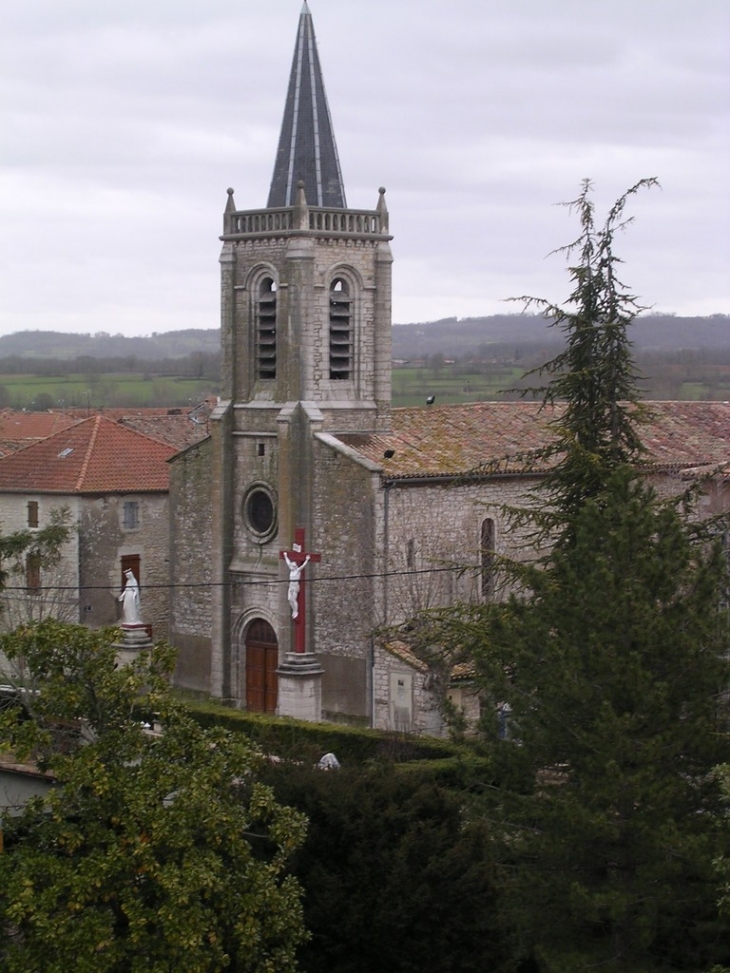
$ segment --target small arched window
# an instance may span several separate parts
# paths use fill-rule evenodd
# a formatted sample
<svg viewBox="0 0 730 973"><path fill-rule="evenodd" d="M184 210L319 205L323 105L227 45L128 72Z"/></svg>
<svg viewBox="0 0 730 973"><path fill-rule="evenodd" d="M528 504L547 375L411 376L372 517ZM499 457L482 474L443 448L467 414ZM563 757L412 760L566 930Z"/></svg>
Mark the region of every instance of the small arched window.
<svg viewBox="0 0 730 973"><path fill-rule="evenodd" d="M487 518L481 523L480 542L481 594L484 600L488 601L493 598L495 585L495 527L494 520Z"/></svg>
<svg viewBox="0 0 730 973"><path fill-rule="evenodd" d="M266 276L259 285L256 312L256 337L257 347L256 358L258 379L276 379L276 359L277 355L276 340L277 294L276 284L272 278Z"/></svg>
<svg viewBox="0 0 730 973"><path fill-rule="evenodd" d="M337 278L331 283L329 298L329 340L330 362L330 378L335 380L350 379L352 367L352 325L351 298L347 281L341 278Z"/></svg>

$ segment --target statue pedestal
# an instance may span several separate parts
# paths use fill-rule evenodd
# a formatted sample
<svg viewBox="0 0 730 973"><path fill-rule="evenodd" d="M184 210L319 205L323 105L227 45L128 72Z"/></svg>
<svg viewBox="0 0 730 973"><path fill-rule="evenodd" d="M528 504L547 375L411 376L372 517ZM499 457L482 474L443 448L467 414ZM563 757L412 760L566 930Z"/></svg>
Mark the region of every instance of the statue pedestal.
<svg viewBox="0 0 730 973"><path fill-rule="evenodd" d="M151 649L154 643L147 633L147 626L142 623L123 623L119 626L122 634L121 640L114 643L114 647L117 651L116 655L118 663L124 665L134 660L140 651Z"/></svg>
<svg viewBox="0 0 730 973"><path fill-rule="evenodd" d="M313 722L321 722L321 699L322 695L321 684L324 671L314 653L287 652L283 662L277 670L278 684L278 715Z"/></svg>

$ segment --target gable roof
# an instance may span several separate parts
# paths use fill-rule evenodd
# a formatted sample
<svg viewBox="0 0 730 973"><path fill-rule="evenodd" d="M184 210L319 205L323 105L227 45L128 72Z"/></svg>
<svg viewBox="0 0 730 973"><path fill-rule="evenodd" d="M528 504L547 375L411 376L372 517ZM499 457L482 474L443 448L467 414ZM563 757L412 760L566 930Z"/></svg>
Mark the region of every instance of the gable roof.
<svg viewBox="0 0 730 973"><path fill-rule="evenodd" d="M18 452L0 459L0 492L27 493L86 494L167 492L169 485L168 459L176 452L175 448L115 422L100 414L78 422L72 426Z"/></svg>
<svg viewBox="0 0 730 973"><path fill-rule="evenodd" d="M392 432L379 434L348 434L338 438L381 467L386 477L396 479L474 475L488 465L490 473L496 463L500 472L523 473L531 467L528 454L547 445L551 438L549 424L552 413L538 402L483 402L457 405L399 408L392 410ZM694 467L727 465L730 458L730 403L697 401L675 402L646 402L649 420L639 426L639 432L647 451L642 464L654 468L690 469ZM393 450L393 457L385 458L385 452Z"/></svg>
<svg viewBox="0 0 730 973"><path fill-rule="evenodd" d="M268 202L268 208L293 206L296 201L298 180L302 180L307 201L312 206L346 208L345 195L332 123L326 96L311 15L305 0L300 16L283 120Z"/></svg>

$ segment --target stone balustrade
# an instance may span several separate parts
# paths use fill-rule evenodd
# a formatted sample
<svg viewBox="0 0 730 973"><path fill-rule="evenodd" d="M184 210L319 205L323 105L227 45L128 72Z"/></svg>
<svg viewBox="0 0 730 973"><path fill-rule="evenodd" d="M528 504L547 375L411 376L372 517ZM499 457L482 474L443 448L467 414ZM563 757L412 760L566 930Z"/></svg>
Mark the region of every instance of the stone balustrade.
<svg viewBox="0 0 730 973"><path fill-rule="evenodd" d="M227 212L224 216L224 237L270 234L274 235L299 230L340 235L375 236L388 234L387 213L371 210L359 210L311 207L298 211L296 207Z"/></svg>

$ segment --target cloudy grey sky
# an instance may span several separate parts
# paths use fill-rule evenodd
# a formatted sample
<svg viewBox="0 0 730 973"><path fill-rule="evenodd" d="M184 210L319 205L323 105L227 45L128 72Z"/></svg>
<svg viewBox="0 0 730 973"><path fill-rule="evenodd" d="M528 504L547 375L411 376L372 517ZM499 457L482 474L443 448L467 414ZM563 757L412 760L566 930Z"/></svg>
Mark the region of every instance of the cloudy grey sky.
<svg viewBox="0 0 730 973"><path fill-rule="evenodd" d="M376 206L378 186L385 185L394 236L394 323L515 311L504 299L527 292L561 302L568 294L564 259L547 254L577 234L575 219L555 204L575 197L585 176L593 180L599 216L622 191L642 177L658 176L662 189L642 193L630 206L636 221L618 243L626 280L646 305L680 314L730 314L730 2L716 0L310 0L349 204L359 209ZM228 185L240 209L265 207L302 0L4 0L0 12L0 334L27 329L144 334L181 328L218 326L218 241Z"/></svg>

